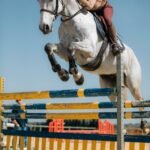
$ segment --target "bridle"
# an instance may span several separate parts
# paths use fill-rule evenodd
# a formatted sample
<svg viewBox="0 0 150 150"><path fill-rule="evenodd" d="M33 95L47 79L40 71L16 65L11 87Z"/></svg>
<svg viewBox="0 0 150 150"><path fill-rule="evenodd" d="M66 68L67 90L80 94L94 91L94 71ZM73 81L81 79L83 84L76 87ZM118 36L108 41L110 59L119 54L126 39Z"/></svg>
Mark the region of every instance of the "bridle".
<svg viewBox="0 0 150 150"><path fill-rule="evenodd" d="M63 4L63 0L56 0L56 7L54 11L53 11L46 9L43 8L39 11L42 12L47 12L55 16L56 19L59 14L58 11L59 5L59 1L60 1L63 7L62 13L64 11L65 7L64 2ZM83 10L85 9L82 7L80 8L79 9L79 10L71 16L66 16L68 15L60 14L65 17L66 17L66 19L62 19L61 17L61 21L64 22L68 21L72 19L77 15ZM77 0L78 4L80 2Z"/></svg>
<svg viewBox="0 0 150 150"><path fill-rule="evenodd" d="M47 12L54 15L56 19L58 15L58 11L59 3L58 5L59 1L57 0L56 1L56 7L54 11L53 11L46 9L43 8L39 11L42 12ZM63 4L63 3L62 2L62 4Z"/></svg>

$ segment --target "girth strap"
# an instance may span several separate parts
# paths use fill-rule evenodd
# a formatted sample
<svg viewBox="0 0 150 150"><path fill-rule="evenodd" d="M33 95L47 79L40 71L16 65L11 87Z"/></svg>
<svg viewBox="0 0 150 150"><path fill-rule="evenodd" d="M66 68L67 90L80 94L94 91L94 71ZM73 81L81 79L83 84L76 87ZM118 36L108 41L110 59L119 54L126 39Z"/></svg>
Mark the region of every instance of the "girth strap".
<svg viewBox="0 0 150 150"><path fill-rule="evenodd" d="M81 67L85 70L90 71L94 71L99 68L102 62L102 60L104 52L106 49L108 45L108 43L107 38L105 38L100 49L98 54L97 55L95 59L84 65L80 65L80 67Z"/></svg>
<svg viewBox="0 0 150 150"><path fill-rule="evenodd" d="M104 41L105 37L106 37L106 33L105 29L104 24L102 21L102 18L100 22L100 18L95 14L97 13L92 13L95 21L98 33Z"/></svg>

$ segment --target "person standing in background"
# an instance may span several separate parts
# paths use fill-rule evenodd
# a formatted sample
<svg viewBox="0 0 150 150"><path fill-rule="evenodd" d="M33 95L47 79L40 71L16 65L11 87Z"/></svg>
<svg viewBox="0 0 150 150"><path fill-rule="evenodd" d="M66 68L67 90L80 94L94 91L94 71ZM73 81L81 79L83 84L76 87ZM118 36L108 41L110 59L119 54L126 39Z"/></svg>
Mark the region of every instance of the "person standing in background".
<svg viewBox="0 0 150 150"><path fill-rule="evenodd" d="M15 124L14 125L14 129L16 130L20 130L27 131L27 126L26 125L28 121L27 119L22 119L13 117L12 119L11 117L11 123ZM24 105L23 101L21 100L16 100L17 103L20 107L20 109L14 109L12 110L12 114L15 114L15 116L20 116L21 113L25 113L25 110L23 110L22 111L21 106ZM26 147L27 143L27 137L24 137L24 144Z"/></svg>

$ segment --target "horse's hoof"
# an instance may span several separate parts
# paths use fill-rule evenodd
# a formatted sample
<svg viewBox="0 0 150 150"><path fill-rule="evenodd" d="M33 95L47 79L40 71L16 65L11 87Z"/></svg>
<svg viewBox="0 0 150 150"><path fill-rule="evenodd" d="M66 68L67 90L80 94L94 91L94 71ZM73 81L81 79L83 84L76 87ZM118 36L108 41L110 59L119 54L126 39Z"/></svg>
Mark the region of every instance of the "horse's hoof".
<svg viewBox="0 0 150 150"><path fill-rule="evenodd" d="M84 82L84 77L85 76L81 75L80 79L79 79L75 81L77 85L82 85Z"/></svg>
<svg viewBox="0 0 150 150"><path fill-rule="evenodd" d="M69 79L69 75L68 71L64 70L66 69L60 69L62 70L58 72L58 74L61 80L64 81L68 81Z"/></svg>

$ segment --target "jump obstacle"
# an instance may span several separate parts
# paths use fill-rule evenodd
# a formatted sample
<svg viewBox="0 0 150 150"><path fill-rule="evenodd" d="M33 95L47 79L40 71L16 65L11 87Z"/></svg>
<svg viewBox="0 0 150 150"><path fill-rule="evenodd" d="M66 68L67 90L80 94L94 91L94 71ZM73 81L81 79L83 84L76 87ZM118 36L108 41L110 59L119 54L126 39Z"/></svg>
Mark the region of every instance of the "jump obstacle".
<svg viewBox="0 0 150 150"><path fill-rule="evenodd" d="M18 149L18 143L19 145L19 149L22 150L24 149L24 137L27 136L28 137L27 148L29 150L33 149L38 150L73 150L88 150L109 150L107 149L115 150L117 146L117 150L134 150L138 144L139 150L149 150L150 140L150 136L142 135L124 135L123 131L124 129L124 119L139 118L149 118L150 112L146 111L138 112L124 112L124 108L139 107L150 107L150 101L136 102L123 102L122 98L123 76L121 72L120 61L121 63L121 58L120 54L117 58L118 62L117 65L117 89L92 89L66 90L52 91L32 92L10 93L3 93L3 78L0 79L1 82L0 87L1 92L0 97L0 101L2 104L2 100L31 99L41 99L58 98L62 98L81 97L79 98L88 97L108 96L112 95L117 94L117 103L106 102L94 103L85 103L63 104L36 104L19 106L13 105L2 105L5 109L2 113L2 109L0 109L1 119L0 118L1 140L5 135L7 143L6 150L10 150L11 145L14 150ZM3 129L2 124L4 118L10 118L13 117L24 119L26 118L39 119L66 119L71 120L76 119L80 120L85 119L111 118L112 119L117 117L117 135L111 135L101 134L103 135L95 134L90 134L76 133L63 133L27 131L23 131ZM88 112L84 113L78 112L68 112L74 110L79 110L92 109L97 110L105 108L117 108L117 113L113 112ZM10 109L37 110L33 113L21 113L20 115L14 116L14 114L6 111ZM58 113L49 112L49 110L59 110ZM41 110L45 110L46 112L42 113ZM41 113L36 113L38 109Z"/></svg>

